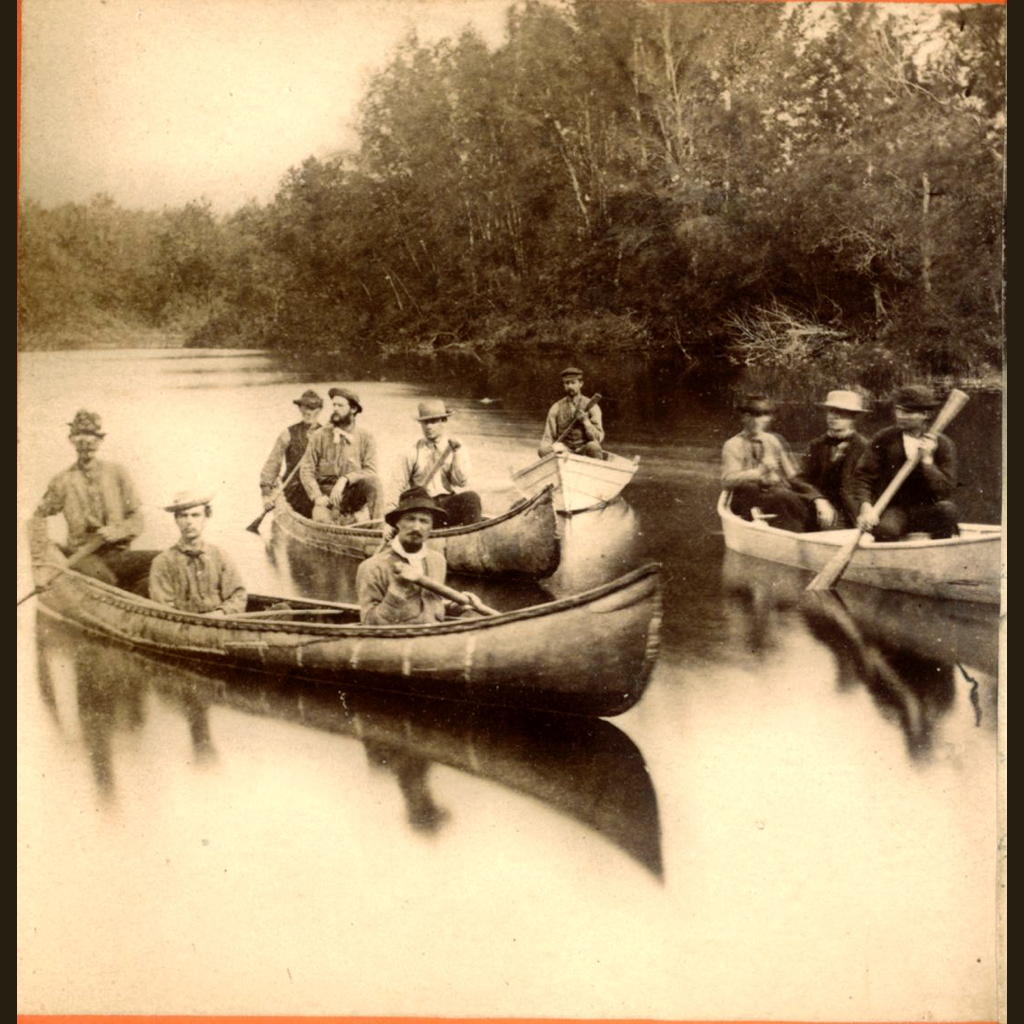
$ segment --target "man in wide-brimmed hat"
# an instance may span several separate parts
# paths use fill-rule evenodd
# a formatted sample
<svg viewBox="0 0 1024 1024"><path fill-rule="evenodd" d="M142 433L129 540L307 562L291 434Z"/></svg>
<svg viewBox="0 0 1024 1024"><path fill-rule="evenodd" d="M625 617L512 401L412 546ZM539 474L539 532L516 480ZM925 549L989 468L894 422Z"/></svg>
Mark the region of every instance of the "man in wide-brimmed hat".
<svg viewBox="0 0 1024 1024"><path fill-rule="evenodd" d="M385 515L386 523L395 530L395 536L378 552L359 565L356 579L361 621L368 624L416 624L440 622L446 618L446 602L442 597L419 586L416 581L425 577L444 584L446 573L446 561L442 553L426 546L433 529L446 523L446 513L423 488L411 488L402 494L396 507Z"/></svg>
<svg viewBox="0 0 1024 1024"><path fill-rule="evenodd" d="M801 533L811 527L811 507L806 497L807 488L799 479L799 470L784 438L768 430L775 410L775 404L764 395L747 395L739 405L743 424L740 432L723 444L721 482L724 489L731 491L731 510L746 519L751 519L755 508L772 519L772 525Z"/></svg>
<svg viewBox="0 0 1024 1024"><path fill-rule="evenodd" d="M366 431L356 427L356 418L363 411L358 396L347 387L337 386L329 389L332 411L329 425L312 435L300 462L299 475L303 486L313 505L311 517L314 521L345 524L353 522L364 509L369 519L378 519L381 514L381 483L377 469L377 450L375 438Z"/></svg>
<svg viewBox="0 0 1024 1024"><path fill-rule="evenodd" d="M562 370L561 375L564 397L552 405L548 412L541 441L537 451L540 456L567 451L574 454L605 460L606 455L601 446L605 436L600 406L596 404L583 412L590 400L583 392L583 371L574 365Z"/></svg>
<svg viewBox="0 0 1024 1024"><path fill-rule="evenodd" d="M301 420L287 427L278 437L260 472L260 488L265 510L273 506L277 488L288 481L284 486L284 496L291 506L302 515L308 518L311 514L313 504L297 475L292 473L304 454L310 437L321 427L318 418L324 402L316 391L308 389L292 402L300 409Z"/></svg>
<svg viewBox="0 0 1024 1024"><path fill-rule="evenodd" d="M847 503L858 509L858 524L871 531L877 541L895 541L917 531L935 538L947 538L958 534L958 510L950 498L957 484L957 454L955 444L945 435L932 436L925 430L939 402L931 388L925 385L906 385L892 395L895 425L884 429L872 437L854 472L847 492ZM872 511L872 505L908 458L919 457L917 465L900 487L879 519Z"/></svg>
<svg viewBox="0 0 1024 1024"><path fill-rule="evenodd" d="M49 542L46 518L62 513L66 522L68 537L63 551L70 557L87 545L96 545L97 549L77 562L76 569L80 573L129 590L137 590L143 582L154 552L129 551L130 544L143 530L143 519L136 490L131 478L122 466L97 459L97 452L105 436L98 413L82 409L77 412L69 424L69 438L77 453L76 463L51 480L30 524L30 544L34 560L43 559Z"/></svg>
<svg viewBox="0 0 1024 1024"><path fill-rule="evenodd" d="M476 492L468 489L470 468L468 456L461 442L449 433L448 424L451 411L442 399L430 399L419 402L416 420L420 425L423 435L407 453L401 456L393 482L393 493L397 496L413 487L423 487L446 513L448 526L468 525L482 519L480 495Z"/></svg>
<svg viewBox="0 0 1024 1024"><path fill-rule="evenodd" d="M247 602L246 590L234 563L222 549L204 539L203 535L212 512L211 495L197 491L180 491L164 509L173 514L180 533L179 541L155 557L150 571L149 594L151 599L181 611L223 616L236 614L245 610Z"/></svg>
<svg viewBox="0 0 1024 1024"><path fill-rule="evenodd" d="M799 479L806 485L805 495L813 508L813 518L808 518L808 528L832 529L851 527L856 521L860 507L848 500L854 469L868 442L856 429L857 421L865 410L861 394L854 390L839 389L830 391L821 405L825 409L826 432L810 442Z"/></svg>

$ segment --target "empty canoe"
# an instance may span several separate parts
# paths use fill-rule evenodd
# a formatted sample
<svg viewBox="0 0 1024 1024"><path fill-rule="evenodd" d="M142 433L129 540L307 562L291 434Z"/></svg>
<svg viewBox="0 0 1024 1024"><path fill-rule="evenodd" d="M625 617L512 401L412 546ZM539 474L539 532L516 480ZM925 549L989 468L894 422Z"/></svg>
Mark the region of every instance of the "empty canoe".
<svg viewBox="0 0 1024 1024"><path fill-rule="evenodd" d="M524 496L532 497L548 486L554 489L556 507L560 512L574 513L586 510L614 500L632 479L638 469L639 455L631 459L608 453L606 461L564 452L550 454L522 469L512 472L513 482Z"/></svg>
<svg viewBox="0 0 1024 1024"><path fill-rule="evenodd" d="M923 539L879 544L866 534L844 573L843 579L872 586L939 598L998 604L1000 599L1002 530L998 525L960 524L960 536L943 540ZM817 573L855 533L850 529L797 533L771 527L766 520L747 521L734 514L728 507L728 495L723 492L719 499L718 508L726 546L730 550Z"/></svg>

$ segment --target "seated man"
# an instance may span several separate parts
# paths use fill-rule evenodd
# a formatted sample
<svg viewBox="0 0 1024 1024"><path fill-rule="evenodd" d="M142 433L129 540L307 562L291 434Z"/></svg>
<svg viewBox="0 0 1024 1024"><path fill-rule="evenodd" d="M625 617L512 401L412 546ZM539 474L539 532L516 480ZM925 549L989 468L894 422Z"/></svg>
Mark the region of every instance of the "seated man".
<svg viewBox="0 0 1024 1024"><path fill-rule="evenodd" d="M723 444L721 481L723 488L732 490L731 509L745 519L751 519L754 507L772 518L772 526L803 533L815 526L814 506L808 499L808 488L799 480L797 468L783 438L767 430L774 412L774 406L765 396L747 396L740 408L743 418L743 430Z"/></svg>
<svg viewBox="0 0 1024 1024"><path fill-rule="evenodd" d="M396 496L414 487L424 488L446 515L448 526L458 526L479 522L482 517L480 495L475 491L467 490L470 466L465 449L457 439L448 435L447 426L450 413L443 401L435 399L419 403L417 420L420 424L423 435L409 452L401 457L394 484Z"/></svg>
<svg viewBox="0 0 1024 1024"><path fill-rule="evenodd" d="M131 543L143 530L143 520L134 484L125 469L119 465L97 459L96 454L105 435L102 431L100 417L95 413L80 409L69 424L69 437L77 453L76 463L52 479L29 525L30 548L34 559L43 560L49 540L46 519L62 512L68 529L64 553L72 557L87 545L95 547L95 551L78 560L75 567L78 572L124 589L144 594L145 580L154 552L128 550Z"/></svg>
<svg viewBox="0 0 1024 1024"><path fill-rule="evenodd" d="M292 401L300 408L301 420L289 426L279 435L262 469L260 476L260 488L265 510L269 510L273 506L278 486L284 486L284 494L287 501L299 514L310 518L313 505L295 471L306 449L309 439L322 426L317 419L324 403L318 393L308 388L299 398Z"/></svg>
<svg viewBox="0 0 1024 1024"><path fill-rule="evenodd" d="M857 525L872 531L876 540L886 542L899 540L914 532L924 532L935 538L948 538L958 534L958 511L950 497L957 484L957 452L954 443L944 435L930 436L925 429L932 412L939 404L930 388L922 385L909 385L899 389L893 396L895 424L874 435L855 469L847 491L847 502L859 510ZM895 494L879 519L872 510L873 504L906 460L920 451L920 461Z"/></svg>
<svg viewBox="0 0 1024 1024"><path fill-rule="evenodd" d="M366 508L369 520L381 517L381 483L377 473L375 439L367 432L355 426L356 418L363 410L356 394L345 387L332 387L329 392L333 408L329 426L314 433L300 462L299 477L313 505L312 520L319 522L348 524L354 521L358 512Z"/></svg>
<svg viewBox="0 0 1024 1024"><path fill-rule="evenodd" d="M825 530L850 527L856 522L859 507L846 501L855 466L867 446L867 440L855 430L857 419L864 411L861 395L853 390L832 390L821 405L825 408L826 432L810 442L799 479L806 487L806 495L813 503L817 528Z"/></svg>
<svg viewBox="0 0 1024 1024"><path fill-rule="evenodd" d="M397 506L385 516L386 522L396 530L396 535L384 548L358 565L356 581L361 622L374 625L435 623L446 619L446 603L443 597L418 585L416 581L424 577L445 583L446 563L443 553L426 547L432 529L445 524L445 513L422 488L412 488L403 493Z"/></svg>
<svg viewBox="0 0 1024 1024"><path fill-rule="evenodd" d="M203 534L212 512L209 496L180 491L165 509L173 514L181 536L176 544L156 556L150 569L149 593L150 599L181 611L223 616L238 614L246 609L247 593L232 560L218 547L203 540Z"/></svg>
<svg viewBox="0 0 1024 1024"><path fill-rule="evenodd" d="M550 407L538 451L540 456L567 451L576 454L598 459L607 459L601 445L605 437L600 406L595 404L583 413L589 399L582 394L583 384L583 374L580 369L570 366L562 371L561 376L565 396Z"/></svg>

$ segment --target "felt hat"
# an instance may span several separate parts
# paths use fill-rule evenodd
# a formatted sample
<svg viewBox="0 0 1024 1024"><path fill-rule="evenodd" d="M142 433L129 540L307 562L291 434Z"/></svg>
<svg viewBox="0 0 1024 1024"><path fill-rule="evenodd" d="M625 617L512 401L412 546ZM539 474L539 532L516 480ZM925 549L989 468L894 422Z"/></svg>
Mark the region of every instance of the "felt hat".
<svg viewBox="0 0 1024 1024"><path fill-rule="evenodd" d="M776 407L774 403L764 395L747 395L742 401L739 406L739 411L752 415L757 415L774 414Z"/></svg>
<svg viewBox="0 0 1024 1024"><path fill-rule="evenodd" d="M444 401L439 399L432 399L423 401L418 404L418 414L416 418L420 422L433 419L446 418L451 415L451 411L447 407Z"/></svg>
<svg viewBox="0 0 1024 1024"><path fill-rule="evenodd" d="M176 513L201 505L208 505L212 500L212 493L193 490L184 490L176 493L169 504L164 507L165 511Z"/></svg>
<svg viewBox="0 0 1024 1024"><path fill-rule="evenodd" d="M99 415L93 412L82 409L77 411L72 421L68 424L71 436L78 434L92 435L99 438L106 437L101 428L101 421Z"/></svg>
<svg viewBox="0 0 1024 1024"><path fill-rule="evenodd" d="M582 370L574 366L569 366L561 371L560 377L563 379L571 377L578 377L582 378L584 375Z"/></svg>
<svg viewBox="0 0 1024 1024"><path fill-rule="evenodd" d="M898 407L913 411L928 411L938 406L939 402L936 398L931 388L926 385L906 385L896 390L892 396L892 403L894 407Z"/></svg>
<svg viewBox="0 0 1024 1024"><path fill-rule="evenodd" d="M359 413L363 411L358 397L356 393L345 387L337 386L329 389L328 394L331 399L337 396L344 397L348 401L354 412Z"/></svg>
<svg viewBox="0 0 1024 1024"><path fill-rule="evenodd" d="M861 413L865 411L861 395L857 392L850 390L833 390L827 393L825 401L818 404L824 408L854 413Z"/></svg>
<svg viewBox="0 0 1024 1024"><path fill-rule="evenodd" d="M311 389L307 389L301 396L293 401L294 404L303 408L322 408L324 402L317 392Z"/></svg>
<svg viewBox="0 0 1024 1024"><path fill-rule="evenodd" d="M384 518L389 525L396 527L399 520L403 514L412 511L429 511L433 517L434 527L443 526L447 521L447 514L440 506L436 504L427 491L421 487L414 487L402 492L397 506L386 514Z"/></svg>

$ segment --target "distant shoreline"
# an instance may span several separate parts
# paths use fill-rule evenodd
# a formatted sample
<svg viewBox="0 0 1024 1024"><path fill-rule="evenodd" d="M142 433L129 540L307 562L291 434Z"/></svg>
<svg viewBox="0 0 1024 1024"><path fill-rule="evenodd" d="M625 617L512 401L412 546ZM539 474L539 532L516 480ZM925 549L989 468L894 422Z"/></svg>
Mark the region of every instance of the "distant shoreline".
<svg viewBox="0 0 1024 1024"><path fill-rule="evenodd" d="M79 329L66 328L52 331L25 331L18 338L18 351L67 351L133 349L169 349L186 348L187 332L152 328L130 328L118 326L101 328L87 327Z"/></svg>

